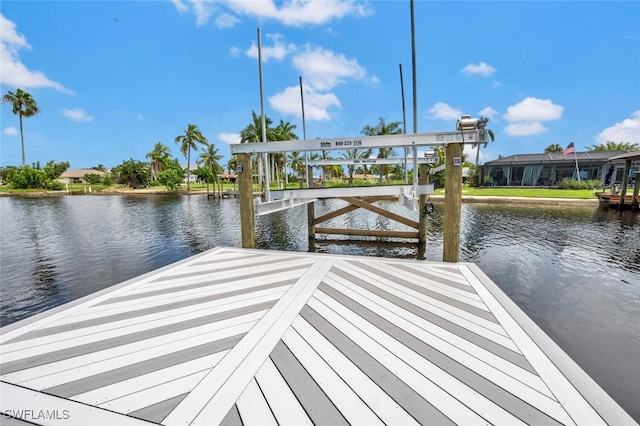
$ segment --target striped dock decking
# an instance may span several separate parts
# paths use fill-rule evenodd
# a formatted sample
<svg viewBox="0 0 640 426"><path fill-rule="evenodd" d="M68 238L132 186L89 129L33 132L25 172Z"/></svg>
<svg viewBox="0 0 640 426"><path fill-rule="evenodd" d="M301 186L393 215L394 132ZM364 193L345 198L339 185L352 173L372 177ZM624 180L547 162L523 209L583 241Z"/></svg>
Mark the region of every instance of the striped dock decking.
<svg viewBox="0 0 640 426"><path fill-rule="evenodd" d="M475 265L227 248L217 248L1 329L0 398L2 424L103 425L337 425L341 424L506 425L613 425L636 424L602 389L563 352Z"/></svg>

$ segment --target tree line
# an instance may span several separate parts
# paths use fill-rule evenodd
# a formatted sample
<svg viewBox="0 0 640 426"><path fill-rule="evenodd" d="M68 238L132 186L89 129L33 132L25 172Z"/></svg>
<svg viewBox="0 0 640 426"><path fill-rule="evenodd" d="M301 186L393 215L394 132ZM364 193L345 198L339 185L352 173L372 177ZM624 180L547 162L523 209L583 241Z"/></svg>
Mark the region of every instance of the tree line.
<svg viewBox="0 0 640 426"><path fill-rule="evenodd" d="M219 162L222 157L213 143L209 143L196 124L188 124L184 132L173 139L187 162L185 171L177 158L171 156L171 148L158 141L147 155L148 163L130 158L113 168L107 182L112 178L117 183L125 184L135 188L159 183L170 189L178 189L185 180L189 191L193 175L200 181L214 182L224 169ZM38 163L31 166L26 165L23 124L23 118L30 118L41 112L35 100L30 94L19 88L14 92L10 91L2 97L2 104L11 104L14 114L19 117L22 158L22 168L12 166L0 168L0 177L15 188L62 189L57 179L69 166L68 162L57 163L52 160L43 167ZM287 185L290 178L298 180L301 186L305 175L307 160L332 159L327 151L307 153L301 152L277 153L268 154L269 174L274 177L279 186L282 180ZM377 174L380 183L403 179L404 170L401 165L362 165L358 167L352 164L347 166L349 185L353 185L354 174ZM266 142L297 140L296 126L281 119L274 128L272 119L264 117ZM350 160L397 157L397 152L392 148L379 148L375 154L372 149L354 149L338 152L339 158ZM252 120L240 133L240 143L263 142L262 116L252 111ZM398 121L390 122L381 117L376 125L364 125L360 133L366 136L401 134L402 130ZM638 150L638 144L608 142L586 148L593 151L612 150ZM338 165L322 167L322 180L345 177L344 169ZM202 150L196 161L197 170L191 171L191 152ZM545 153L563 152L563 147L558 144L552 144L545 149ZM235 170L236 160L233 156L226 165L230 173ZM259 174L259 163L253 158L254 174ZM435 148L443 162L442 149ZM489 135L494 141L493 132L489 130ZM475 169L471 163L464 164Z"/></svg>

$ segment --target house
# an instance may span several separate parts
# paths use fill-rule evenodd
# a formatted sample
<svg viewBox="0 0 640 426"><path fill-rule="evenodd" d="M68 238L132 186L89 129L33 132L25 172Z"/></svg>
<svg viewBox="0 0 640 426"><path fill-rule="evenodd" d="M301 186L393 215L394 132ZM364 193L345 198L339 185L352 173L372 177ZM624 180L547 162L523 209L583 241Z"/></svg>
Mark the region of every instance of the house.
<svg viewBox="0 0 640 426"><path fill-rule="evenodd" d="M85 175L94 174L99 176L102 178L108 174L100 170L90 169L75 169L66 171L57 179L61 182L66 184L81 183L88 183L84 180Z"/></svg>
<svg viewBox="0 0 640 426"><path fill-rule="evenodd" d="M570 178L586 180L590 179L603 181L607 184L621 181L624 174L625 160L614 158L631 151L623 150L621 151L595 151L577 152L565 156L561 153L518 154L487 162L480 167L480 181L486 185L501 186L557 186L563 178Z"/></svg>

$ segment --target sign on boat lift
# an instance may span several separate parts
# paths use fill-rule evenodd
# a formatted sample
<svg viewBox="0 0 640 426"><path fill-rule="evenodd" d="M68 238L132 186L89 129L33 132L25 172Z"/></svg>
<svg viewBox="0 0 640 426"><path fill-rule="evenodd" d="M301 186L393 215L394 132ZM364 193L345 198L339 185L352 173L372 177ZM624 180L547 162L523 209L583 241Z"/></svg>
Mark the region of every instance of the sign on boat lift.
<svg viewBox="0 0 640 426"><path fill-rule="evenodd" d="M417 147L424 146L441 146L450 143L466 143L475 144L484 142L482 130L474 129L466 130L458 125L459 131L447 132L386 135L362 137L283 141L279 142L231 144L231 154L244 153L248 154L311 151L317 151L403 147L411 148L413 152L413 169L417 170L418 164L437 164L439 159L432 151L424 157L418 158ZM291 189L270 191L265 202L256 201L256 214L262 215L285 209L310 203L320 198L366 196L398 196L401 203L411 210L415 210L419 196L434 193L434 184L417 184L417 173L414 173L413 185L393 185L357 187ZM369 159L338 159L309 161L308 166L339 165L366 165L403 164L406 159L382 158L371 158Z"/></svg>

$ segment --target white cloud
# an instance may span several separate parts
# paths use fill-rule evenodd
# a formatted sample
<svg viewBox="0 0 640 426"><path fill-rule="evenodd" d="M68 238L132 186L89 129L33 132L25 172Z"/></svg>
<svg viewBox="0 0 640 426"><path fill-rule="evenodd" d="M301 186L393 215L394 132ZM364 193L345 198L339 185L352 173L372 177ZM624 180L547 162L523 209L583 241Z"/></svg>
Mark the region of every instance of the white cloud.
<svg viewBox="0 0 640 426"><path fill-rule="evenodd" d="M357 59L349 59L345 55L337 53L317 47L313 47L307 44L304 48L304 51L293 58L293 66L302 73L305 83L310 85L317 90L328 90L342 83L347 79L363 79L366 75L366 69L359 65Z"/></svg>
<svg viewBox="0 0 640 426"><path fill-rule="evenodd" d="M11 127L7 127L3 130L3 134L8 135L16 135L18 134L18 130L14 127L10 126Z"/></svg>
<svg viewBox="0 0 640 426"><path fill-rule="evenodd" d="M16 24L9 20L0 14L0 83L11 87L34 88L42 87L45 88L52 88L59 91L69 93L73 93L62 85L47 78L43 72L29 70L20 60L18 52L21 49L32 49L22 34L18 34L16 30Z"/></svg>
<svg viewBox="0 0 640 426"><path fill-rule="evenodd" d="M240 57L242 53L241 49L235 46L231 46L229 50L230 54L234 57Z"/></svg>
<svg viewBox="0 0 640 426"><path fill-rule="evenodd" d="M332 93L322 93L318 92L311 87L303 87L304 95L304 101L305 119L314 121L327 120L331 118L327 110L332 107L341 107L341 104L336 95ZM297 117L302 117L302 109L299 86L292 86L269 98L269 103L274 109L283 114L293 115Z"/></svg>
<svg viewBox="0 0 640 426"><path fill-rule="evenodd" d="M492 84L493 89L494 88L497 88L502 86L502 83L500 81L494 80Z"/></svg>
<svg viewBox="0 0 640 426"><path fill-rule="evenodd" d="M619 143L635 143L640 144L640 110L632 113L632 117L626 119L621 122L617 123L610 127L605 129L594 138L599 143L605 143L608 141Z"/></svg>
<svg viewBox="0 0 640 426"><path fill-rule="evenodd" d="M290 52L296 50L295 45L291 44L286 44L282 41L283 37L279 34L268 34L265 36L273 42L273 46L266 46L264 43L261 50L263 63L268 62L272 58L279 60L282 60ZM258 58L258 45L254 42L245 52L248 57Z"/></svg>
<svg viewBox="0 0 640 426"><path fill-rule="evenodd" d="M460 118L462 114L462 111L453 108L445 103L439 102L434 105L429 111L432 115L430 118L436 119L451 120L456 120Z"/></svg>
<svg viewBox="0 0 640 426"><path fill-rule="evenodd" d="M175 6L177 10L181 13L185 13L189 11L189 8L187 4L180 0L171 0L172 2Z"/></svg>
<svg viewBox="0 0 640 426"><path fill-rule="evenodd" d="M528 97L519 103L507 108L507 113L502 117L511 123L505 127L505 133L514 136L530 136L546 132L547 130L542 123L544 121L552 121L560 119L565 108L555 104L549 99L544 100L532 97Z"/></svg>
<svg viewBox="0 0 640 426"><path fill-rule="evenodd" d="M349 80L359 80L367 77L366 69L360 65L356 59L349 58L342 54L307 44L301 48L293 44L285 43L281 34L270 34L266 36L273 41L273 45L262 48L263 62L267 62L270 57L281 60L291 54L293 67L300 73L303 83L305 110L305 118L312 120L326 120L330 118L329 109L333 107L342 107L337 95L331 92L335 87ZM269 98L270 105L280 113L301 116L301 106L299 86L286 88ZM257 58L257 45L253 45L245 52L247 56ZM370 78L370 83L378 84L378 80L375 76ZM235 48L229 51L233 54L238 51Z"/></svg>
<svg viewBox="0 0 640 426"><path fill-rule="evenodd" d="M494 109L488 106L487 106L479 112L480 116L482 116L491 119L489 120L495 122L499 120L497 120L498 115L498 111L494 110Z"/></svg>
<svg viewBox="0 0 640 426"><path fill-rule="evenodd" d="M194 0L171 0L180 13L192 12L196 17L196 25L205 25L219 8L227 7L233 14L253 17L259 20L271 19L288 26L301 27L307 25L319 25L327 23L334 19L340 19L348 15L359 17L371 15L372 11L368 3L358 3L352 0L301 0L283 2L272 0L253 1L241 0L226 0L216 1ZM220 16L227 15L222 21L226 23L233 22L229 13L221 12L215 23L220 24Z"/></svg>
<svg viewBox="0 0 640 426"><path fill-rule="evenodd" d="M511 122L524 121L543 121L558 120L562 115L564 107L555 104L549 99L544 100L532 97L527 97L518 104L508 107L507 112L504 116L506 120Z"/></svg>
<svg viewBox="0 0 640 426"><path fill-rule="evenodd" d="M308 25L318 25L327 23L334 19L340 19L348 15L358 16L367 16L372 13L369 4L359 4L351 0L314 0L279 2L272 0L262 1L228 0L224 3L236 13L255 17L261 19L272 19L289 26L300 27Z"/></svg>
<svg viewBox="0 0 640 426"><path fill-rule="evenodd" d="M490 76L497 72L495 68L489 65L484 62L479 63L481 64L476 64L472 63L467 65L461 72L468 76L477 74L483 76Z"/></svg>
<svg viewBox="0 0 640 426"><path fill-rule="evenodd" d="M220 140L228 144L236 144L240 143L241 139L241 137L239 133L221 133L216 137Z"/></svg>
<svg viewBox="0 0 640 426"><path fill-rule="evenodd" d="M529 136L543 133L548 130L539 122L518 122L507 125L504 130L507 135L514 136Z"/></svg>
<svg viewBox="0 0 640 426"><path fill-rule="evenodd" d="M76 108L71 110L67 109L63 109L62 112L63 115L75 121L80 122L92 122L94 117L86 114L84 110Z"/></svg>
<svg viewBox="0 0 640 426"><path fill-rule="evenodd" d="M222 13L216 18L215 23L216 27L221 28L230 28L234 26L240 22L240 20L236 17L227 13Z"/></svg>

